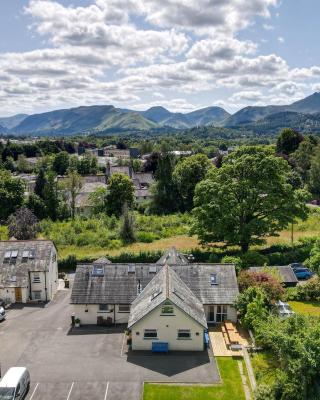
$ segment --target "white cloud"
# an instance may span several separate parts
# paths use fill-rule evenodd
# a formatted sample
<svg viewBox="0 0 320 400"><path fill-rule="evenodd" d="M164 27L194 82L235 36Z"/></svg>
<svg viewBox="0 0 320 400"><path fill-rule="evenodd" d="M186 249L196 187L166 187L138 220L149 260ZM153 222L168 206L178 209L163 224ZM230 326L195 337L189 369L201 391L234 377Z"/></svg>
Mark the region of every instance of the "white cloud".
<svg viewBox="0 0 320 400"><path fill-rule="evenodd" d="M285 39L284 38L280 36L280 37L277 38L278 42L283 44L285 41Z"/></svg>

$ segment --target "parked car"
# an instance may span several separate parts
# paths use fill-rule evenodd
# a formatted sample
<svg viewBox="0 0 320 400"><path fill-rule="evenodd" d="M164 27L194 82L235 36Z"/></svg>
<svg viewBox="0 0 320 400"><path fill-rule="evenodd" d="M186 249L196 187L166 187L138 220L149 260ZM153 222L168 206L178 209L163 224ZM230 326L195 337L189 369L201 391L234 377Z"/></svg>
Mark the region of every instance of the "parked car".
<svg viewBox="0 0 320 400"><path fill-rule="evenodd" d="M299 279L304 280L309 279L315 274L312 272L307 268L297 268L293 270L298 280Z"/></svg>
<svg viewBox="0 0 320 400"><path fill-rule="evenodd" d="M293 270L302 268L306 268L302 263L297 262L290 264L290 265Z"/></svg>
<svg viewBox="0 0 320 400"><path fill-rule="evenodd" d="M0 308L0 321L4 320L6 316L6 314L5 310L1 305Z"/></svg>
<svg viewBox="0 0 320 400"><path fill-rule="evenodd" d="M25 398L30 386L30 375L28 371L25 367L11 367L6 373L0 382L0 399L9 400L13 400L17 399L21 400Z"/></svg>
<svg viewBox="0 0 320 400"><path fill-rule="evenodd" d="M294 311L293 311L288 303L285 303L281 301L278 301L275 305L277 309L277 311L280 317L284 317L285 318L290 316L294 314Z"/></svg>

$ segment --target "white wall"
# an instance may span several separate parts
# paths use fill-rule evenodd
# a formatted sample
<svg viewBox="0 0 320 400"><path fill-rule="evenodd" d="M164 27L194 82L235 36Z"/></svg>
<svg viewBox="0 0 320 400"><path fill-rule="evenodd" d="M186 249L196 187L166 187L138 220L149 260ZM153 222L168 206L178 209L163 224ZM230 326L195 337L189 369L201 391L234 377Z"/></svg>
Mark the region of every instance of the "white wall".
<svg viewBox="0 0 320 400"><path fill-rule="evenodd" d="M82 325L91 324L97 324L97 317L102 316L105 320L109 317L112 318L112 322L114 323L114 314L115 314L116 324L124 324L128 323L129 316L130 312L119 312L119 305L115 305L115 313L114 312L114 305L110 304L108 309L113 311L99 311L99 304L91 304L87 305L79 304L73 304L73 310L75 317L80 319Z"/></svg>
<svg viewBox="0 0 320 400"><path fill-rule="evenodd" d="M169 342L169 350L192 351L202 351L204 348L204 327L178 308L174 306L174 315L162 315L161 312L161 305L160 305L132 327L132 350L152 350L152 341ZM144 329L157 329L158 333L158 339L144 339ZM178 339L178 329L190 329L191 333L191 339Z"/></svg>
<svg viewBox="0 0 320 400"><path fill-rule="evenodd" d="M15 288L13 287L9 287L5 288L0 288L0 298L4 300L9 303L15 303L16 299L15 298ZM29 296L29 289L27 288L21 288L22 302L25 303L26 303Z"/></svg>

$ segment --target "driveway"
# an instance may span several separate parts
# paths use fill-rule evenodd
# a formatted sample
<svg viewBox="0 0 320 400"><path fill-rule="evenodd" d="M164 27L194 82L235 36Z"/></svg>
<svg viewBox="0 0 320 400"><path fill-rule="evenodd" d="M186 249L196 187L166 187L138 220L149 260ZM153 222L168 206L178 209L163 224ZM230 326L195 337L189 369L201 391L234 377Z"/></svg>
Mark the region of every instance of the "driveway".
<svg viewBox="0 0 320 400"><path fill-rule="evenodd" d="M19 309L8 310L7 320L0 324L0 361L3 374L10 366L26 366L30 371L32 383L27 399L32 400L74 400L78 399L105 400L137 400L141 398L143 381L164 382L199 383L214 383L219 382L219 375L214 358L206 352L196 353L172 353L168 355L154 354L147 352L126 352L125 337L122 330L111 329L106 333L97 329L89 330L70 330L70 317L72 310L69 301L70 291L64 290L59 292L53 301L43 308L26 306Z"/></svg>

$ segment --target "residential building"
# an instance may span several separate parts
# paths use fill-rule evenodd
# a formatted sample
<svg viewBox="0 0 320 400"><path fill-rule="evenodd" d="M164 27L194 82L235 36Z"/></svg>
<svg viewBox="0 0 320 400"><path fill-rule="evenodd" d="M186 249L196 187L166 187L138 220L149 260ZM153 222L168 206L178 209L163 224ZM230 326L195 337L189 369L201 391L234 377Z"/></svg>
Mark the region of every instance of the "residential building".
<svg viewBox="0 0 320 400"><path fill-rule="evenodd" d="M208 323L218 323L228 320L236 322L237 316L234 304L239 292L234 264L208 264L190 263L187 257L172 248L166 252L157 263L149 264L114 264L107 260L86 264L79 264L76 271L71 298L74 309L75 316L79 318L82 324L128 324L133 333L133 348L150 348L150 343L140 341L144 338L144 330L156 329L159 340L174 336L181 329L181 335L188 335L183 330L189 330L193 338L200 336L201 340L195 340L192 345L182 345L184 349L199 349L203 342L203 331ZM167 319L163 318L156 323L163 307L168 305L174 308L174 313L169 324ZM170 338L170 349L181 349L179 343L175 339L174 344ZM166 325L170 326L170 336L165 336ZM156 301L151 300L158 293ZM149 335L155 335L154 331Z"/></svg>
<svg viewBox="0 0 320 400"><path fill-rule="evenodd" d="M58 285L57 250L52 241L44 240L29 240L25 241L11 240L9 241L0 241L0 297L7 303L25 303L31 301L47 301L51 300L57 291Z"/></svg>

